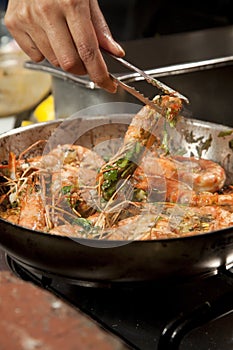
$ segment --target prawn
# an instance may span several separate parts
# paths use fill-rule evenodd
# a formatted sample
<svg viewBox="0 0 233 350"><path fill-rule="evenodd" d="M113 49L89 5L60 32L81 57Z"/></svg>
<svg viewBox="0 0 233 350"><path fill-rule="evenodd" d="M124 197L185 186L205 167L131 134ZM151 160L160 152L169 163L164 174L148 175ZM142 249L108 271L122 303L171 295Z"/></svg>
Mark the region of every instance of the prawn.
<svg viewBox="0 0 233 350"><path fill-rule="evenodd" d="M163 200L168 202L186 204L199 207L204 206L214 205L225 206L233 206L233 193L215 192L204 191L198 192L194 191L190 186L183 182L179 181L175 179L167 178L162 177L164 176L148 176L143 179L141 177L139 182L137 179L133 185L135 189L140 190L147 194L147 200L152 201L155 199L159 201L159 200Z"/></svg>
<svg viewBox="0 0 233 350"><path fill-rule="evenodd" d="M89 217L82 223L78 223L74 225L69 224L65 224L55 227L48 232L52 234L69 236L92 239L121 240L151 240L173 238L177 237L195 235L223 229L233 225L233 213L224 208L213 205L198 207L190 207L186 205L174 203L161 202L159 203L137 203L139 210L126 217L122 217L114 224L110 228L95 226L102 214L97 212Z"/></svg>
<svg viewBox="0 0 233 350"><path fill-rule="evenodd" d="M20 202L20 208L18 222L19 225L29 228L33 230L48 230L49 227L46 227L46 210L44 204L43 197L42 197L40 192L35 191L31 192L32 191L28 190Z"/></svg>
<svg viewBox="0 0 233 350"><path fill-rule="evenodd" d="M166 157L162 156L158 157L152 153L148 152L135 172L135 177L142 178L144 173L149 176L163 176L167 179L173 179L184 183L192 187L195 192L215 192L220 190L224 186L226 179L226 174L224 169L218 163L205 159L197 159L193 157L172 156Z"/></svg>
<svg viewBox="0 0 233 350"><path fill-rule="evenodd" d="M8 161L5 161L0 164L0 171L5 175L9 177L13 180L17 179L17 172L19 172L23 170L25 170L26 167L31 166L37 166L36 161L37 157L26 160L25 158L25 154L29 153L32 149L36 147L40 144L48 142L45 140L38 140L22 152L20 153L18 157L17 158L14 152L10 151Z"/></svg>
<svg viewBox="0 0 233 350"><path fill-rule="evenodd" d="M51 191L51 195L55 204L61 206L64 199L66 205L68 201L73 212L74 212L79 216L87 216L94 212L96 209L95 201L92 195L96 188L95 180L100 166L104 163L104 159L95 152L79 145L63 145L51 151L43 160L43 164L47 168L52 166L53 170L56 163L56 171L52 170ZM59 161L61 162L60 167L57 165Z"/></svg>
<svg viewBox="0 0 233 350"><path fill-rule="evenodd" d="M172 207L170 203L169 203L161 214L153 228L150 230L149 234L145 235L143 239L152 239L173 237L182 236L194 235L208 232L218 230L229 227L233 225L233 214L224 208L212 205L209 206L197 207L182 206L182 205ZM172 208L172 213L170 212Z"/></svg>
<svg viewBox="0 0 233 350"><path fill-rule="evenodd" d="M18 178L19 184L15 183L14 187L10 189L5 199L5 203L2 206L3 210L0 216L11 222L25 227L33 229L42 230L46 229L46 210L44 205L43 198L40 185L38 185L38 176L34 173L32 177L30 175L27 179L27 181L23 181L23 184L20 184L22 177Z"/></svg>
<svg viewBox="0 0 233 350"><path fill-rule="evenodd" d="M1 216L6 218L10 221L33 229L45 230L46 231L67 220L67 215L71 220L84 215L89 215L95 210L87 200L90 196L90 188L96 187L95 182L96 174L100 165L104 163L103 159L95 152L78 145L61 145L46 154L25 160L23 157L27 151L22 152L18 158L11 151L7 164L2 164L3 171L1 189L2 194L0 200L2 205Z"/></svg>
<svg viewBox="0 0 233 350"><path fill-rule="evenodd" d="M121 220L112 226L111 230L106 230L102 235L105 239L112 240L151 240L193 235L200 234L225 228L233 225L233 214L224 208L216 206L190 207L185 205L170 203L148 203L141 206L141 213L136 215L131 216Z"/></svg>
<svg viewBox="0 0 233 350"><path fill-rule="evenodd" d="M9 156L7 161L3 161L0 165L0 169L1 181L2 183L0 187L1 191L3 190L4 194L0 197L0 201L1 205L8 197L10 203L16 204L14 203L20 199L17 198L26 186L28 181L37 173L38 169L38 164L37 157L30 159L24 159L25 154L29 152L33 148L37 146L42 143L47 142L44 140L39 140L20 153L17 158L15 153L11 151L9 152Z"/></svg>
<svg viewBox="0 0 233 350"><path fill-rule="evenodd" d="M101 167L99 175L97 179L99 191L98 189L99 194L107 201L116 194L117 189L117 185L120 180L125 179L132 175L140 162L145 152L145 150L150 148L156 142L159 146L159 141L153 133L153 131L158 121L162 117L159 113L152 109L148 106L144 106L133 118L126 132L123 144L115 155L105 164ZM156 96L153 101L166 110L166 118L171 124L175 124L182 106L182 101L176 97L166 95L164 96Z"/></svg>

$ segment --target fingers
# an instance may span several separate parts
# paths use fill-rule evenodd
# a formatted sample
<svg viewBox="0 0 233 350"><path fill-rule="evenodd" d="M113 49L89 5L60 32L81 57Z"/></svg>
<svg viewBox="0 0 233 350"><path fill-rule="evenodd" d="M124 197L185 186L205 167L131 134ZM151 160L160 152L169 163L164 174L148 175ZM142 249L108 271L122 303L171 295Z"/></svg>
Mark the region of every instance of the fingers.
<svg viewBox="0 0 233 350"><path fill-rule="evenodd" d="M23 32L17 31L17 33L13 34L12 34L20 47L34 62L40 62L44 60L46 58L38 48L35 43L28 34Z"/></svg>
<svg viewBox="0 0 233 350"><path fill-rule="evenodd" d="M91 80L103 88L111 92L116 92L116 85L109 76L105 62L99 49L100 46L114 54L120 56L124 55L124 52L113 39L96 0L74 0L70 1L58 0L20 0L9 0L8 6L5 18L5 22L9 30L22 49L33 61L39 62L45 58L55 66L59 66L64 70L76 74L82 75L88 73Z"/></svg>
<svg viewBox="0 0 233 350"><path fill-rule="evenodd" d="M69 11L67 14L67 23L72 36L79 55L90 76L91 80L95 82L99 86L111 92L116 92L116 85L109 76L109 74L106 65L99 48L99 44L94 27L92 21L90 8L84 4L81 8L80 6L74 11ZM87 0L85 3L87 4Z"/></svg>
<svg viewBox="0 0 233 350"><path fill-rule="evenodd" d="M11 2L9 1L8 9L7 9L4 20L5 24L12 36L16 40L18 44L22 49L33 61L38 62L42 61L44 58L43 54L40 51L35 43L27 33L24 28L20 23L20 21L18 21L17 6L16 2L12 1Z"/></svg>
<svg viewBox="0 0 233 350"><path fill-rule="evenodd" d="M67 21L63 7L61 7L60 2L63 6L66 2L53 0L41 0L40 3L35 5L34 14L41 20L37 20L38 27L37 30L31 31L31 36L34 42L36 42L39 49L48 60L55 66L60 66L64 70L76 74L82 75L88 73L78 53L69 29L67 25ZM54 8L54 3L58 2L58 6Z"/></svg>
<svg viewBox="0 0 233 350"><path fill-rule="evenodd" d="M64 17L57 18L56 16L55 21L49 21L44 20L45 26L46 35L43 35L38 32L35 35L35 32L31 34L33 38L33 41L37 42L40 50L47 59L55 66L59 66L64 70L71 73L81 75L88 73L77 51L77 49L74 43L67 25L66 21Z"/></svg>

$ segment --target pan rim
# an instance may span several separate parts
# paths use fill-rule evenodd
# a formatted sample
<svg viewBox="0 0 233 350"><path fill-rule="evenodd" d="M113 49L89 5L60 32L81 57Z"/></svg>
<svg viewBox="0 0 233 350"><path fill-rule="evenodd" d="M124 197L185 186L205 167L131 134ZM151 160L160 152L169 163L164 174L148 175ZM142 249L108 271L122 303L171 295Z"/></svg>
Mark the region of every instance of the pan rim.
<svg viewBox="0 0 233 350"><path fill-rule="evenodd" d="M61 124L64 122L68 122L75 119L76 118L82 120L85 118L85 120L93 120L106 118L121 117L133 117L134 115L135 114L125 113L116 113L112 114L104 115L102 114L94 116L88 115L81 115L75 116L75 114L69 118L56 119L54 120L36 123L30 125L17 127L2 133L0 133L0 140L6 137L22 133L32 129L40 128L44 126L49 126L55 124ZM181 115L181 119L185 120L187 124L206 126L213 126L217 128L217 129L229 131L232 130L233 133L233 127L226 125L218 123L202 120L194 118L186 118L182 116Z"/></svg>

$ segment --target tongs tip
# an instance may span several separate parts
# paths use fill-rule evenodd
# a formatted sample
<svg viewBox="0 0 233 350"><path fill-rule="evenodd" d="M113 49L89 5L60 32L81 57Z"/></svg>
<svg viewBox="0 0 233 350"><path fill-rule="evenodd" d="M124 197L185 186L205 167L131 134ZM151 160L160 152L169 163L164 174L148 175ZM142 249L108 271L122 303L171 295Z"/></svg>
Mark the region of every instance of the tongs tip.
<svg viewBox="0 0 233 350"><path fill-rule="evenodd" d="M148 83L161 90L162 90L163 93L171 96L176 97L182 100L182 102L189 104L189 99L185 96L177 91L166 85L160 81L152 77L148 78L146 78L147 83ZM146 74L145 71L144 73Z"/></svg>
<svg viewBox="0 0 233 350"><path fill-rule="evenodd" d="M163 92L165 94L167 94L180 99L184 102L188 104L189 102L188 98L165 84L151 76L142 70L130 63L121 57L119 57L115 56L108 52L104 50L102 51L104 52L119 62L125 67L137 73L144 78L146 82L152 85Z"/></svg>

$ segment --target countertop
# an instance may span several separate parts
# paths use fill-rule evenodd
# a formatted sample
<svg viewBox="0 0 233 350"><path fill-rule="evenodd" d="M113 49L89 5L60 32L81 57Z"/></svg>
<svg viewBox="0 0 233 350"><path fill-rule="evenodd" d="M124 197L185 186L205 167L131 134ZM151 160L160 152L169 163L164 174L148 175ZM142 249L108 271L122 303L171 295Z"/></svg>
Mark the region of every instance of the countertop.
<svg viewBox="0 0 233 350"><path fill-rule="evenodd" d="M8 268L4 259L4 252L0 250L0 312L1 316L0 321L0 350L55 350L59 349L72 350L126 350L126 347L117 339L103 330L92 320L78 310L73 308L50 293L36 286L29 282L25 282L14 275Z"/></svg>

